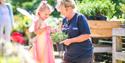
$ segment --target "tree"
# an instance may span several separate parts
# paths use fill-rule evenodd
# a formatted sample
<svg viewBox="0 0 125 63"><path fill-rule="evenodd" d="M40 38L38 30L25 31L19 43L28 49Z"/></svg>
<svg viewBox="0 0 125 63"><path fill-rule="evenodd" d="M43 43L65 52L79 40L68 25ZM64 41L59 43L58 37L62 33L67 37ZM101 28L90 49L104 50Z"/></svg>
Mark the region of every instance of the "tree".
<svg viewBox="0 0 125 63"><path fill-rule="evenodd" d="M16 10L18 7L23 8L27 10L31 10L32 9L33 1L34 0L9 0L9 1L12 5L13 6L14 14L17 14L17 11Z"/></svg>
<svg viewBox="0 0 125 63"><path fill-rule="evenodd" d="M119 18L120 18L123 12L120 10L120 4L125 4L125 0L112 0L112 1L115 5L116 3L115 8L116 11L114 15L118 17Z"/></svg>
<svg viewBox="0 0 125 63"><path fill-rule="evenodd" d="M35 13L35 11L40 3L42 1L40 0L8 0L12 5L14 10L14 14L18 14L18 12L16 10L18 7L23 8L30 12ZM54 0L47 0L48 3L54 7L55 7L56 3L56 1ZM59 14L55 8L53 9L55 9L53 13L51 14L55 17L59 17Z"/></svg>

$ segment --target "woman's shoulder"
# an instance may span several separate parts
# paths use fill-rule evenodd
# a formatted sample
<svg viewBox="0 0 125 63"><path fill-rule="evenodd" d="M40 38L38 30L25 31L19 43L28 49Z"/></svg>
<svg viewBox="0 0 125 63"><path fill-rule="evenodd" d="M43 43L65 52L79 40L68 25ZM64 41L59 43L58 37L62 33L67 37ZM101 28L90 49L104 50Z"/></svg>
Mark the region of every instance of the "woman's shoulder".
<svg viewBox="0 0 125 63"><path fill-rule="evenodd" d="M78 18L77 16L78 19L78 23L85 22L87 21L87 19L84 14L80 13L77 13Z"/></svg>
<svg viewBox="0 0 125 63"><path fill-rule="evenodd" d="M85 15L81 13L77 13L79 12L75 13L79 16L77 17L85 17Z"/></svg>

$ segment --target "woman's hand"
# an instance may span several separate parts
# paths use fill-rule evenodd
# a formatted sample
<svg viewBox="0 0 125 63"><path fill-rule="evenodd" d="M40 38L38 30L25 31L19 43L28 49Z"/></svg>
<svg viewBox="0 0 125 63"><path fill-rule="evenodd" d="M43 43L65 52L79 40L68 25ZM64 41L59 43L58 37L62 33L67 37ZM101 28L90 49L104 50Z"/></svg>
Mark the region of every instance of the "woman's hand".
<svg viewBox="0 0 125 63"><path fill-rule="evenodd" d="M67 39L65 40L59 43L63 44L62 43L67 46L68 46L73 42L69 39Z"/></svg>

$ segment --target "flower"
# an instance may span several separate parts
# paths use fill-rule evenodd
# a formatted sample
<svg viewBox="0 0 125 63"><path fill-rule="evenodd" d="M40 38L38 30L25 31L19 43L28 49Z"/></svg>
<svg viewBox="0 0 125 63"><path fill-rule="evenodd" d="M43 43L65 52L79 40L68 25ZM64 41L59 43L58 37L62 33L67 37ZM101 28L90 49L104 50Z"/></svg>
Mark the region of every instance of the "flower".
<svg viewBox="0 0 125 63"><path fill-rule="evenodd" d="M13 32L11 36L11 40L14 42L20 43L21 44L25 44L25 40L22 34L18 32Z"/></svg>

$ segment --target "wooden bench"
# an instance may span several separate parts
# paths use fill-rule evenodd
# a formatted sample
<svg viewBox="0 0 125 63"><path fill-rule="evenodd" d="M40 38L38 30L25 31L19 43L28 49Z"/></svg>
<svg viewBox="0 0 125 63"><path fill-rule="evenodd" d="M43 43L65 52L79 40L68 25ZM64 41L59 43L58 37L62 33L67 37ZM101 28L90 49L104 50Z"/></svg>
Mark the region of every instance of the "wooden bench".
<svg viewBox="0 0 125 63"><path fill-rule="evenodd" d="M112 36L112 30L113 28L119 28L121 23L120 21L98 21L98 20L89 20L88 23L91 31L91 36L92 36L92 38L94 38L94 39L109 39L110 38L111 39ZM96 44L94 45L94 53L102 53L102 52L112 52L112 46L107 46L107 45L96 45ZM96 43L94 42L94 43Z"/></svg>

